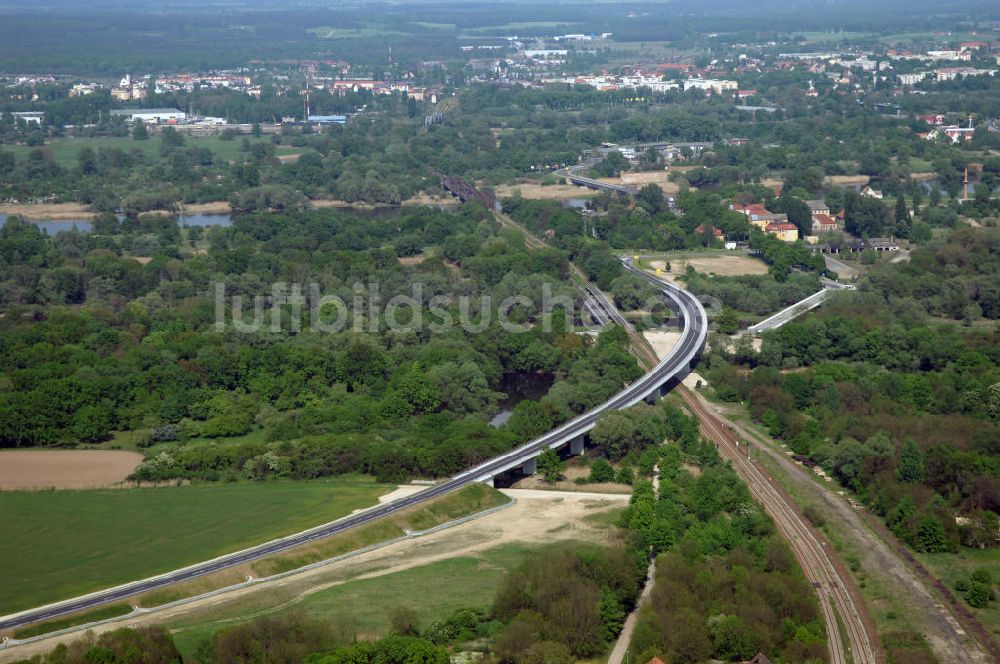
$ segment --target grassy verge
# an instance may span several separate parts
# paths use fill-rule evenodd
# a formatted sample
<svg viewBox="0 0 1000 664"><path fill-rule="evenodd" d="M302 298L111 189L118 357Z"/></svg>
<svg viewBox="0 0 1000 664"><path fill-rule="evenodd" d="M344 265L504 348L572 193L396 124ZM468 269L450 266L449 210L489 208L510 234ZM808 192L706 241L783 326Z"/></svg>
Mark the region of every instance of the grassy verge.
<svg viewBox="0 0 1000 664"><path fill-rule="evenodd" d="M301 610L311 617L349 628L357 634L369 637L385 634L389 627L389 615L395 607L403 605L414 609L420 628L425 628L437 619L445 617L457 609L468 608L489 609L502 578L532 550L522 545L510 544L469 556L461 556L375 577L350 580L305 596L298 602L286 602L271 610L258 608L250 615L277 614L287 611ZM250 617L233 608L201 617L197 623L188 623L181 627L171 625L175 642L186 658L194 652L200 642L211 637L214 632L244 621Z"/></svg>
<svg viewBox="0 0 1000 664"><path fill-rule="evenodd" d="M131 613L132 608L128 603L110 604L93 610L75 614L55 620L30 625L14 632L13 639L26 639L43 634L120 616Z"/></svg>
<svg viewBox="0 0 1000 664"><path fill-rule="evenodd" d="M404 535L408 531L425 530L458 518L507 503L510 499L491 487L481 484L473 484L425 505L415 506L363 526L309 545L297 548L285 554L270 557L254 563L252 567L254 576L264 577L294 569Z"/></svg>
<svg viewBox="0 0 1000 664"><path fill-rule="evenodd" d="M1000 580L1000 550L994 549L977 550L963 548L958 553L916 554L918 559L927 569L959 598L995 640L1000 638L1000 603L994 601L984 608L974 608L962 599L964 594L956 589L956 584L960 579L967 581L976 570L982 568L989 570L994 581Z"/></svg>
<svg viewBox="0 0 1000 664"><path fill-rule="evenodd" d="M283 553L267 557L244 566L223 571L139 596L136 601L140 606L151 608L241 583L247 575L262 578L296 569L402 536L408 531L423 530L509 502L509 498L487 485L475 484L421 506L416 506L393 515L310 544L304 545Z"/></svg>
<svg viewBox="0 0 1000 664"><path fill-rule="evenodd" d="M4 514L4 533L0 541L0 560L4 560L4 579L0 587L0 613L9 613L158 574L319 525L375 503L389 487L368 482L333 480L308 482L278 482L258 484L207 484L177 487L80 491L0 492L0 514Z"/></svg>

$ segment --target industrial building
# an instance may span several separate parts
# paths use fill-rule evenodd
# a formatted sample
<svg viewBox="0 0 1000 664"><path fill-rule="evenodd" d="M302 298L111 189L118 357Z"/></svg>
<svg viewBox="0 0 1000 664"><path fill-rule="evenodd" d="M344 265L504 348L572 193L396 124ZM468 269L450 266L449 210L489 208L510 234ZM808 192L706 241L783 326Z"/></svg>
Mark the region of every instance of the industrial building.
<svg viewBox="0 0 1000 664"><path fill-rule="evenodd" d="M21 120L27 123L33 123L40 126L43 122L44 112L40 111L28 111L26 112L14 112L11 114L16 121Z"/></svg>
<svg viewBox="0 0 1000 664"><path fill-rule="evenodd" d="M343 115L316 115L310 114L307 119L309 123L322 124L346 124L347 120L347 117Z"/></svg>
<svg viewBox="0 0 1000 664"><path fill-rule="evenodd" d="M150 109L119 109L110 111L111 117L124 117L127 121L132 122L138 120L145 123L158 124L175 124L184 121L187 117L186 113L177 109L169 108L154 108Z"/></svg>

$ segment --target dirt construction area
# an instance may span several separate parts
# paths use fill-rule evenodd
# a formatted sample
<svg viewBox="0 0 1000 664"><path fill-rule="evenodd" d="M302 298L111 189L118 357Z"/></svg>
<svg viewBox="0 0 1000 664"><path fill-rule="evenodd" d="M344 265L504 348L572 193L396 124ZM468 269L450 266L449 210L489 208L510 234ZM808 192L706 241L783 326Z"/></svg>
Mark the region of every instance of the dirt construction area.
<svg viewBox="0 0 1000 664"><path fill-rule="evenodd" d="M672 172L690 170L685 168L673 168L669 171L665 170L634 172L636 173L622 173L620 177L614 178L600 178L601 181L606 183L640 188L648 184L657 184L668 195L676 195L679 191L679 185L675 182L670 181L669 177Z"/></svg>
<svg viewBox="0 0 1000 664"><path fill-rule="evenodd" d="M722 276L760 275L767 274L768 268L764 262L747 256L733 254L733 255L681 256L669 257L671 270L660 275L670 278L684 274L689 266L703 274L713 274ZM651 268L665 269L665 260L650 260L649 264Z"/></svg>
<svg viewBox="0 0 1000 664"><path fill-rule="evenodd" d="M631 492L630 485L613 482L599 483L576 484L575 480L589 476L590 469L579 465L569 465L564 471L561 479L552 484L547 483L541 473L529 476L515 483L512 488L516 490L529 490L579 492L595 494L621 494Z"/></svg>
<svg viewBox="0 0 1000 664"><path fill-rule="evenodd" d="M539 545L568 540L602 541L610 535L590 517L610 509L625 507L631 495L537 490L503 490L517 503L495 513L433 533L397 542L382 548L277 580L235 590L224 594L145 614L133 614L126 618L93 628L95 633L113 630L123 626L134 627L172 622L182 615L186 624L215 619L223 609L229 622L246 608L248 614L261 615L297 604L309 595L350 581L386 575L458 556L464 556L512 543ZM61 641L66 642L79 638L82 632L77 631L64 636L45 639L0 651L0 662L15 661L48 651Z"/></svg>
<svg viewBox="0 0 1000 664"><path fill-rule="evenodd" d="M76 489L106 487L123 482L144 457L136 452L104 450L36 450L18 451L0 451L0 490L65 489Z"/></svg>
<svg viewBox="0 0 1000 664"><path fill-rule="evenodd" d="M585 188L569 184L561 185L557 184L545 186L536 181L528 182L512 184L504 184L497 186L494 190L497 197L501 199L515 196L518 192L522 198L532 200L561 200L591 198L598 192Z"/></svg>

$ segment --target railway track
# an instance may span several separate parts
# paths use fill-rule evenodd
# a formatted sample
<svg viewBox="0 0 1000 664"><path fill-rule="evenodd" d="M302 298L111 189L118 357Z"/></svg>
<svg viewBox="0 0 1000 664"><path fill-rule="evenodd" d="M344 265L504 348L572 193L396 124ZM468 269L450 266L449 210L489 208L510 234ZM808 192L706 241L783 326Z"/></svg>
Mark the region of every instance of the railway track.
<svg viewBox="0 0 1000 664"><path fill-rule="evenodd" d="M778 490L766 473L744 455L735 435L682 384L678 389L685 402L698 417L704 434L719 444L720 454L730 461L753 495L764 507L793 551L806 577L816 590L828 636L828 647L832 664L881 664L884 660L873 625L860 598L845 570L838 567L825 542L810 527L782 492ZM571 263L570 268L573 278L588 295L602 305L610 319L623 326L630 338L634 354L646 366L654 366L659 360L645 339L576 265ZM536 248L548 246L506 215L498 213L499 222L523 232L527 246ZM660 280L623 259L626 268L654 284L659 284ZM846 651L841 634L846 634L848 647Z"/></svg>
<svg viewBox="0 0 1000 664"><path fill-rule="evenodd" d="M687 405L699 418L703 434L718 444L720 454L732 463L734 468L747 485L755 499L761 503L791 547L807 578L816 589L827 630L830 655L832 664L876 664L884 660L880 657L874 630L856 591L852 592L852 583L835 563L826 543L805 521L765 472L748 458L746 445L740 445L737 438L697 397L681 385L678 390ZM846 652L841 637L841 624L849 647Z"/></svg>

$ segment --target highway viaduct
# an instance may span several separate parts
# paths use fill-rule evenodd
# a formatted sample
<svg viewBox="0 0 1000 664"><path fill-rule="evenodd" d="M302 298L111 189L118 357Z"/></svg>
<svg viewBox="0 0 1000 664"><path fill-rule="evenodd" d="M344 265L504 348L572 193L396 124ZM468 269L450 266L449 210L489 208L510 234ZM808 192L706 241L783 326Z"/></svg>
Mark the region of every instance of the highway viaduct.
<svg viewBox="0 0 1000 664"><path fill-rule="evenodd" d="M634 266L631 259L622 259L625 267L653 284L672 305L682 329L681 337L669 354L648 372L603 403L534 440L528 442L509 452L488 460L418 493L382 504L318 527L164 574L13 614L0 617L0 630L7 630L91 609L133 596L240 565L348 530L412 506L421 504L475 482L492 482L497 477L514 469L534 471L537 457L546 449L560 449L567 446L570 453L581 453L586 435L604 412L628 408L642 401L655 402L681 380L698 360L706 342L708 325L705 309L694 295L678 286L661 280Z"/></svg>

